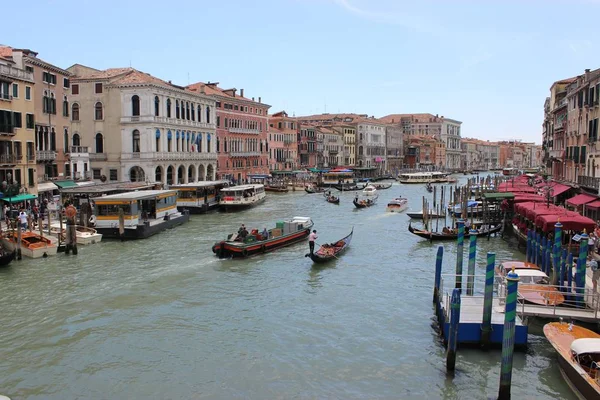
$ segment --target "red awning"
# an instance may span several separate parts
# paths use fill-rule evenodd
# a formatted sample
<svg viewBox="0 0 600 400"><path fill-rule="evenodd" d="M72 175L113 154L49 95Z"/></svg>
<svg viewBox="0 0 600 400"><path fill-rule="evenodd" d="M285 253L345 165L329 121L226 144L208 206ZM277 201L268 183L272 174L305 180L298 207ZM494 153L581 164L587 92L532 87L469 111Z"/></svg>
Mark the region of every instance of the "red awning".
<svg viewBox="0 0 600 400"><path fill-rule="evenodd" d="M586 208L600 209L600 199L598 200L596 200L590 203L586 204Z"/></svg>
<svg viewBox="0 0 600 400"><path fill-rule="evenodd" d="M589 203L593 201L598 200L598 198L590 195L584 194L579 194L567 200L567 204L573 206L577 206Z"/></svg>
<svg viewBox="0 0 600 400"><path fill-rule="evenodd" d="M533 202L545 202L548 200L547 199L541 196L535 194L523 193L517 193L514 198L513 201L514 203Z"/></svg>
<svg viewBox="0 0 600 400"><path fill-rule="evenodd" d="M551 232L554 228L555 224L560 221L565 231L570 230L580 232L585 229L588 232L592 232L595 227L595 222L588 218L580 215L574 216L550 215L541 215L536 218L535 224L545 232Z"/></svg>
<svg viewBox="0 0 600 400"><path fill-rule="evenodd" d="M556 184L552 186L551 193L552 196L555 197L571 189L571 187L569 186L558 183L556 183Z"/></svg>

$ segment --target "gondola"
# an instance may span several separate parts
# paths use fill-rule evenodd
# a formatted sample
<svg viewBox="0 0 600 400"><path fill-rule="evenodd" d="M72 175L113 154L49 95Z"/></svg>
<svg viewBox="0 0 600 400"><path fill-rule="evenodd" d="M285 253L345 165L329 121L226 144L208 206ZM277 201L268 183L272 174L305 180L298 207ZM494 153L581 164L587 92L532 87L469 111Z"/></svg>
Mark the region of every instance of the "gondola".
<svg viewBox="0 0 600 400"><path fill-rule="evenodd" d="M433 185L432 187L431 183L427 183L426 185L426 189L429 193L433 192Z"/></svg>
<svg viewBox="0 0 600 400"><path fill-rule="evenodd" d="M383 190L388 189L392 187L392 183L374 183L370 185L374 186L377 190Z"/></svg>
<svg viewBox="0 0 600 400"><path fill-rule="evenodd" d="M305 191L310 194L318 193L322 193L326 190L324 188L320 187L315 187L307 186L309 187L305 187Z"/></svg>
<svg viewBox="0 0 600 400"><path fill-rule="evenodd" d="M455 233L449 233L431 232L426 230L416 229L412 227L411 223L409 223L408 231L418 236L432 241L435 240L437 241L442 240L456 240L459 234ZM501 232L500 231L503 226L499 225L489 229L480 229L473 235L478 236L484 236L489 234ZM469 239L470 233L465 229L464 237Z"/></svg>
<svg viewBox="0 0 600 400"><path fill-rule="evenodd" d="M340 202L340 201L339 197L331 196L327 197L326 196L326 201L333 204L339 204Z"/></svg>
<svg viewBox="0 0 600 400"><path fill-rule="evenodd" d="M304 256L306 257L310 257L314 263L323 263L329 261L333 259L337 259L339 255L345 251L350 244L353 234L353 228L351 233L347 236L341 239L336 242L329 244L321 245L318 250L311 254L309 253Z"/></svg>
<svg viewBox="0 0 600 400"><path fill-rule="evenodd" d="M363 200L359 200L358 198L353 199L353 204L354 204L356 208L364 208L372 206L376 203L377 197L373 197L375 198Z"/></svg>
<svg viewBox="0 0 600 400"><path fill-rule="evenodd" d="M5 250L0 253L0 267L6 266L11 263L14 259L16 255L16 250L9 252Z"/></svg>

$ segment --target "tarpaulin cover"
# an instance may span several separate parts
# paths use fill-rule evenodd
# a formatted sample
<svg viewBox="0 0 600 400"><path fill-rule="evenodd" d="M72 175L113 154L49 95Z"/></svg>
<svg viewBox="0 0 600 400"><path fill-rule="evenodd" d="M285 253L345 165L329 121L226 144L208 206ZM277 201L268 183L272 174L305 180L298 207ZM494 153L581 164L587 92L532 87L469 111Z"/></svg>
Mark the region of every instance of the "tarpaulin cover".
<svg viewBox="0 0 600 400"><path fill-rule="evenodd" d="M568 230L580 232L585 229L588 232L592 232L595 226L595 222L589 218L579 215L575 216L553 215L539 215L535 221L535 225L540 228L545 232L552 232L556 223L560 221L563 226L563 230Z"/></svg>
<svg viewBox="0 0 600 400"><path fill-rule="evenodd" d="M586 204L586 208L600 209L600 200L597 200L590 203Z"/></svg>
<svg viewBox="0 0 600 400"><path fill-rule="evenodd" d="M590 195L584 194L579 194L567 200L567 205L577 206L592 202L593 201L598 200L598 198Z"/></svg>

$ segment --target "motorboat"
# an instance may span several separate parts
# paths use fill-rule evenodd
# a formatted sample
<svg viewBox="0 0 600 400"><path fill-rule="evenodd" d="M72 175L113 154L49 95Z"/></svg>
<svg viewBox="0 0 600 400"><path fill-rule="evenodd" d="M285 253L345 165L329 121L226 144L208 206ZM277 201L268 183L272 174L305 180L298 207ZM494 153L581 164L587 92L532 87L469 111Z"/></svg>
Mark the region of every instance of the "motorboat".
<svg viewBox="0 0 600 400"><path fill-rule="evenodd" d="M77 225L75 226L76 234L76 243L80 245L88 245L97 243L101 242L102 238L102 234L98 233L94 228ZM57 237L58 237L60 233L61 241L65 242L66 234L66 224L63 224L62 231L60 225L55 222L51 225L50 232L51 235Z"/></svg>
<svg viewBox="0 0 600 400"><path fill-rule="evenodd" d="M400 213L404 211L408 208L408 199L400 197L392 199L388 203L386 208L387 212Z"/></svg>
<svg viewBox="0 0 600 400"><path fill-rule="evenodd" d="M362 194L366 196L376 196L377 194L377 188L374 186L370 184L369 184L362 190Z"/></svg>
<svg viewBox="0 0 600 400"><path fill-rule="evenodd" d="M558 355L558 363L563 377L573 392L582 400L600 399L600 335L586 328L569 323L561 322L550 322L543 327L544 334L549 342L554 348Z"/></svg>
<svg viewBox="0 0 600 400"><path fill-rule="evenodd" d="M245 185L236 186L220 189L221 196L219 205L227 211L251 207L260 203L265 200L266 196L264 184L249 184Z"/></svg>
<svg viewBox="0 0 600 400"><path fill-rule="evenodd" d="M38 258L57 255L58 245L56 238L46 237L33 232L26 231L21 233L21 238L20 247L22 255L31 258ZM3 242L3 247L10 252L15 251L17 247L16 245L18 238L18 232L13 231L11 232L5 232L2 240Z"/></svg>
<svg viewBox="0 0 600 400"><path fill-rule="evenodd" d="M565 300L564 296L560 293L556 287L549 285L550 281L549 277L535 265L528 263L523 263L520 266L514 263L522 263L520 262L511 262L509 263L503 263L499 269L500 277L500 282L498 286L498 293L500 297L504 297L506 293L506 284L505 279L508 272L514 269L519 278L518 297L526 302L538 305L546 306L550 305L553 306L562 304Z"/></svg>

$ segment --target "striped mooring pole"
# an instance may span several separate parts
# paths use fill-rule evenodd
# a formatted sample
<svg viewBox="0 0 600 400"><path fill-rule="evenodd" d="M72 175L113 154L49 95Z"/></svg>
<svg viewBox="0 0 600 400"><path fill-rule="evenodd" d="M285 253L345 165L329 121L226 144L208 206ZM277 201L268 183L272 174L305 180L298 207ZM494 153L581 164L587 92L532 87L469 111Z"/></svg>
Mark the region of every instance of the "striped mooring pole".
<svg viewBox="0 0 600 400"><path fill-rule="evenodd" d="M554 246L554 250L553 273L552 284L557 286L557 278L560 273L561 267L560 269L562 246L562 225L559 220L555 225Z"/></svg>
<svg viewBox="0 0 600 400"><path fill-rule="evenodd" d="M439 246L437 252L435 270L434 292L433 297L433 302L435 303L439 302L439 293L441 282L441 276L443 260L443 254L444 250L443 246Z"/></svg>
<svg viewBox="0 0 600 400"><path fill-rule="evenodd" d="M567 259L566 271L567 275L567 297L569 301L572 300L573 276L573 254L569 252Z"/></svg>
<svg viewBox="0 0 600 400"><path fill-rule="evenodd" d="M541 238L539 233L534 233L534 238L535 236L534 243L534 249L533 247L534 253L534 264L538 266L539 268L540 264L540 253L539 249Z"/></svg>
<svg viewBox="0 0 600 400"><path fill-rule="evenodd" d="M560 263L560 267L558 281L559 290L564 293L565 289L564 284L564 280L565 274L567 270L567 264L568 250L564 249L560 251L562 251L562 255Z"/></svg>
<svg viewBox="0 0 600 400"><path fill-rule="evenodd" d="M458 333L460 317L461 297L461 292L459 288L454 288L451 299L451 311L448 338L447 352L446 359L447 371L450 372L455 370L456 354L458 339Z"/></svg>
<svg viewBox="0 0 600 400"><path fill-rule="evenodd" d="M506 280L507 282L507 292L505 310L505 318L503 334L501 368L500 375L499 400L509 400L510 398L513 362L515 335L516 305L517 305L517 291L519 279L518 275L513 270L507 274Z"/></svg>
<svg viewBox="0 0 600 400"><path fill-rule="evenodd" d="M457 222L458 231L457 246L456 274L455 288L462 290L463 261L464 253L464 220L460 218Z"/></svg>
<svg viewBox="0 0 600 400"><path fill-rule="evenodd" d="M484 298L481 343L484 348L488 347L490 343L491 333L492 306L493 304L493 285L494 279L495 257L495 253L487 252L487 258L486 273Z"/></svg>
<svg viewBox="0 0 600 400"><path fill-rule="evenodd" d="M585 272L588 252L588 243L589 237L584 230L580 240L580 248L579 257L577 265L576 280L577 294L578 292L577 301L577 306L582 308L585 307L585 300L584 296L585 292L586 270Z"/></svg>
<svg viewBox="0 0 600 400"><path fill-rule="evenodd" d="M467 287L467 295L473 295L474 289L476 258L477 237L476 235L477 231L471 228L470 233L468 266Z"/></svg>

